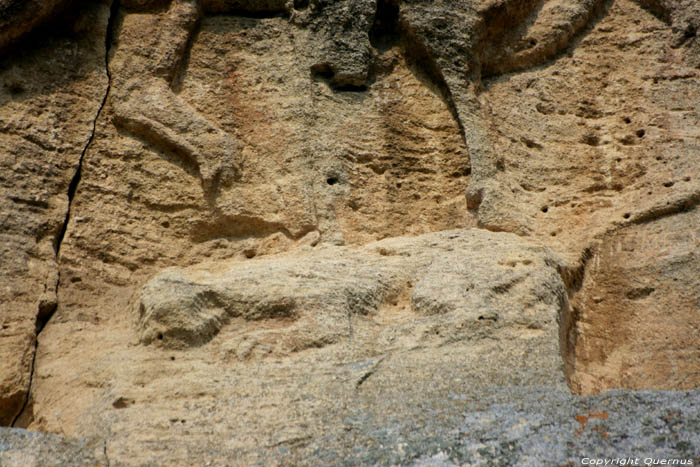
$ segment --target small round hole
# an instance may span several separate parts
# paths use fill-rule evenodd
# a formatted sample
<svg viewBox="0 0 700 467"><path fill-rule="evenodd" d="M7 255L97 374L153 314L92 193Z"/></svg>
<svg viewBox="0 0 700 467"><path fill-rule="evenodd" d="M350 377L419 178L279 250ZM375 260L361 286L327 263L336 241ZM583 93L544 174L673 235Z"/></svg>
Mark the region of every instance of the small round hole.
<svg viewBox="0 0 700 467"><path fill-rule="evenodd" d="M629 213L625 213L623 216L623 218L628 219L630 218L631 214Z"/></svg>
<svg viewBox="0 0 700 467"><path fill-rule="evenodd" d="M669 188L667 187L672 187L674 184L674 182L672 181L668 181L663 184L663 186Z"/></svg>
<svg viewBox="0 0 700 467"><path fill-rule="evenodd" d="M547 207L549 206L545 206L541 208L541 210L543 213L547 213L549 208Z"/></svg>
<svg viewBox="0 0 700 467"><path fill-rule="evenodd" d="M639 129L641 130L636 131L636 135L640 138L644 137L645 135L645 130L643 129Z"/></svg>
<svg viewBox="0 0 700 467"><path fill-rule="evenodd" d="M628 117L624 117L626 118L623 118L624 123L629 124L631 123L631 119Z"/></svg>
<svg viewBox="0 0 700 467"><path fill-rule="evenodd" d="M328 185L334 185L338 183L338 179L335 177L328 177L326 181Z"/></svg>
<svg viewBox="0 0 700 467"><path fill-rule="evenodd" d="M161 226L165 228L169 228L170 227L170 223L167 221L165 221L161 223Z"/></svg>
<svg viewBox="0 0 700 467"><path fill-rule="evenodd" d="M162 341L164 339L164 335L162 333L158 333L157 335L157 339Z"/></svg>
<svg viewBox="0 0 700 467"><path fill-rule="evenodd" d="M175 361L175 356L170 356L170 360L173 361Z"/></svg>

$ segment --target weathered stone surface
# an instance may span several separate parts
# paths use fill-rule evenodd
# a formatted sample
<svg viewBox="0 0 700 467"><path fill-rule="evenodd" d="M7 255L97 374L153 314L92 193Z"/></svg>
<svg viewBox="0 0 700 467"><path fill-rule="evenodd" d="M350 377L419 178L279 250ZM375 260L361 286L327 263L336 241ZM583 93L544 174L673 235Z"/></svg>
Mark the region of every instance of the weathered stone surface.
<svg viewBox="0 0 700 467"><path fill-rule="evenodd" d="M569 53L544 68L487 79L482 97L489 105L494 133L492 150L502 158L501 169L490 176L478 204L479 223L490 229L521 231L545 238L553 246L563 244L561 250L570 250L576 244L580 254L595 236L623 225L633 216L652 216L668 205L695 205L700 188L697 178L691 175L698 172L697 139L700 117L697 95L699 91L696 72L683 65L685 50L672 48L673 34L668 26L645 10L625 1L617 1ZM500 103L518 101L518 109ZM673 214L668 208L662 215Z"/></svg>
<svg viewBox="0 0 700 467"><path fill-rule="evenodd" d="M60 436L16 429L0 428L0 465L7 467L52 466L62 466L109 465L109 461L104 452L104 442L97 439L89 440L77 440L67 439Z"/></svg>
<svg viewBox="0 0 700 467"><path fill-rule="evenodd" d="M700 355L700 274L700 211L696 208L689 212L637 224L611 234L605 238L591 254L581 289L576 293L571 316L564 320L565 346L567 357L567 373L572 389L578 393L594 393L611 387L637 389L675 388L688 389L700 387L700 372L696 366Z"/></svg>
<svg viewBox="0 0 700 467"><path fill-rule="evenodd" d="M543 388L525 389L510 388L499 390L472 399L462 386L429 408L415 402L427 400L428 393L418 390L390 393L388 397L357 407L340 433L329 433L317 440L311 437L277 438L277 445L257 448L259 459L267 463L294 462L306 465L374 464L387 465L403 464L425 466L477 465L578 464L584 459L627 457L638 458L641 466L646 458L682 460L687 465L696 465L699 460L695 446L699 444L700 415L698 392L637 392L617 391L581 398ZM102 441L67 441L57 436L16 430L0 429L0 460L5 466L106 464ZM230 461L221 446L210 445L190 452L211 465L223 465Z"/></svg>
<svg viewBox="0 0 700 467"><path fill-rule="evenodd" d="M245 347L245 357L254 349L259 353L282 356L311 347L321 347L352 337L354 317L384 318L391 313L393 322L375 338L375 351L400 345L409 348L435 334L445 341L478 338L502 332L513 338L519 333L526 337L533 359L545 348L551 354L539 365L557 368L559 359L556 341L558 316L569 311L566 291L558 271L564 266L558 258L540 246L526 242L511 234L495 234L480 230L455 230L415 237L396 238L368 244L359 250L345 247L319 247L308 252L226 264L206 264L183 270L171 268L158 275L143 288L139 306L141 342L147 344L157 342L168 348L181 348L207 343L233 320L239 339L226 338L227 345ZM403 335L396 343L392 336Z"/></svg>
<svg viewBox="0 0 700 467"><path fill-rule="evenodd" d="M166 459L181 463L194 453L215 461L233 455L244 464L265 458L259 447L332 434L341 438L353 411L392 392L393 405L421 384L431 400L441 392L466 385L475 397L493 387L546 385L559 391L566 390L558 344L558 316L568 304L557 257L544 248L511 234L472 230L455 230L415 237L393 238L359 247L319 246L290 254L164 271L145 286L132 314L134 322L114 321L108 329L89 324L93 353L86 359L80 345L69 348L60 342L77 332L74 324L60 319L42 333L32 404L34 418L30 427L53 431L58 426L75 436L109 436L107 451L113 461ZM211 430L243 434L216 448L209 439ZM152 449L152 439L168 439L161 449ZM85 395L78 404L73 396L75 389ZM142 430L124 429L136 423ZM419 405L418 391L410 397Z"/></svg>
<svg viewBox="0 0 700 467"><path fill-rule="evenodd" d="M568 395L616 388L692 389L698 387L697 233L699 106L697 2L689 0L293 0L123 0L113 5L76 2L53 28L38 29L0 2L0 40L10 41L0 74L7 95L0 110L4 164L0 180L9 200L0 209L0 272L10 280L1 292L0 422L87 439L104 438L104 452L115 463L257 463L274 464L547 463L543 451L562 465L589 454L632 448L640 455L686 456L696 439L696 393L607 393L587 399ZM594 409L609 412L609 419L591 418ZM636 422L640 413L652 414L643 428ZM17 34L6 32L11 17L17 20ZM590 417L578 433L577 415Z"/></svg>
<svg viewBox="0 0 700 467"><path fill-rule="evenodd" d="M107 76L105 72L105 39L109 6L98 3L84 8L71 20L20 40L14 47L5 49L0 61L0 245L0 388L0 425L10 425L26 400L34 352L36 329L41 327L56 306L56 292L59 280L56 258L58 244L68 212L69 186L78 169L82 153L91 137L94 122L107 90ZM37 3L48 7L56 2L16 2L3 11L7 14L16 6L22 15L42 18L43 6L37 10ZM31 28L31 21L22 23L22 27Z"/></svg>
<svg viewBox="0 0 700 467"><path fill-rule="evenodd" d="M438 451L415 460L415 465L552 465L582 465L598 459L632 458L628 465L666 461L670 465L697 465L700 458L697 451L700 414L697 402L698 392L633 392L611 391L601 395L577 398L561 394L528 393L524 394L500 393L476 404L481 406L490 405L488 409L466 413L460 422L449 431L439 426L441 441L422 448L423 452Z"/></svg>

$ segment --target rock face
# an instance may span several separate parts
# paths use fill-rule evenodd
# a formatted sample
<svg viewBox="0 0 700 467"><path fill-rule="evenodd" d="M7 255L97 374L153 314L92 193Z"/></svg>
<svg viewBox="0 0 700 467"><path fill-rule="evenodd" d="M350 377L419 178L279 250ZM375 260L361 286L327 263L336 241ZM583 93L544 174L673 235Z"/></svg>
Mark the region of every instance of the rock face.
<svg viewBox="0 0 700 467"><path fill-rule="evenodd" d="M70 199L75 191L81 159L92 137L93 126L107 92L107 76L105 72L105 40L109 7L98 2L58 25L37 31L12 49L6 49L0 67L0 192L3 201L0 216L0 274L3 278L0 295L0 425L11 424L26 401L33 361L36 331L42 327L56 308L59 281L57 259ZM43 8L59 2L35 2L12 2L1 14L19 13L27 30L42 16ZM0 16L0 47L20 35L17 20L3 23ZM45 3L37 14L36 6Z"/></svg>
<svg viewBox="0 0 700 467"><path fill-rule="evenodd" d="M588 261L584 281L574 300L573 313L576 318L568 330L568 368L573 390L584 393L598 392L608 387L627 388L666 388L670 386L680 389L697 387L697 363L700 353L697 337L700 332L700 278L698 274L700 259L700 211L696 210L642 223L608 235Z"/></svg>
<svg viewBox="0 0 700 467"><path fill-rule="evenodd" d="M408 349L437 337L443 343L486 338L510 341L508 350L521 355L529 351L534 360L541 351L543 360L531 364L556 375L560 364L556 342L558 317L568 311L566 289L558 273L561 263L550 251L523 241L514 235L495 234L480 230L455 230L415 237L396 238L366 245L360 250L340 247L316 248L305 254L298 253L240 263L202 265L185 270L169 269L158 275L143 288L140 301L140 343L157 343L166 348L180 349L205 344L222 331L227 337L220 337L242 359L269 355L279 357L310 348L320 348L349 339L368 339L364 351L381 353L403 347ZM506 365L515 357L500 355ZM365 328L362 333L356 332L357 325ZM519 364L508 372L519 372ZM381 333L373 336L372 328Z"/></svg>
<svg viewBox="0 0 700 467"><path fill-rule="evenodd" d="M0 1L0 316L0 424L56 433L76 441L8 429L0 432L0 463L38 463L64 452L61 462L185 463L344 464L568 463L609 452L697 459L697 390L700 386L700 179L700 7L693 0L265 0Z"/></svg>

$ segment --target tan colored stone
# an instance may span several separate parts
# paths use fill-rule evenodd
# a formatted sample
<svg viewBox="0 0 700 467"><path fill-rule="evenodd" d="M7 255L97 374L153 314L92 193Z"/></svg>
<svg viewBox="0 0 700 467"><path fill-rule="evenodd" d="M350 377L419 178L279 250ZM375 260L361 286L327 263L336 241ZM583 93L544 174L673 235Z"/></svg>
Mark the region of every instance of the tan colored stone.
<svg viewBox="0 0 700 467"><path fill-rule="evenodd" d="M44 32L28 33L33 23L21 23L22 37L0 71L1 184L8 208L0 208L0 272L10 280L1 287L0 422L11 423L23 405L31 377L31 396L16 425L78 437L107 439L104 454L118 463L255 463L330 464L357 460L356 449L371 450L366 463L408 463L427 452L402 451L394 457L374 457L375 428L418 432L429 414L462 414L463 401L498 392L510 403L524 393L558 394L566 389L563 367L573 392L586 393L615 388L697 388L697 320L697 238L699 112L697 6L692 0L546 0L347 0L340 1L124 0L113 8L108 27L106 6L77 6L81 18L63 39L41 44ZM97 119L109 71L110 92ZM112 46L105 64L104 43Z"/></svg>
<svg viewBox="0 0 700 467"><path fill-rule="evenodd" d="M82 153L91 137L94 122L107 90L107 76L105 72L105 37L109 7L99 3L82 10L73 21L53 30L42 30L17 42L14 49L5 49L0 69L0 249L0 426L12 423L25 402L31 378L36 329L42 327L56 306L56 292L59 280L56 261L57 247L68 212L69 186L78 169ZM35 2L26 2L26 9L20 8L20 13L41 20L45 14L44 9L58 2L45 2L37 12ZM34 22L32 18L21 25L29 30ZM1 46L10 38L2 35Z"/></svg>
<svg viewBox="0 0 700 467"><path fill-rule="evenodd" d="M143 288L127 320L106 317L108 324L58 316L42 334L32 406L35 418L29 427L80 437L110 434L107 451L112 462L185 462L192 451L219 459L234 455L242 465L262 459L260 447L272 445L278 440L321 436L324 432L342 435L343 421L368 400L412 383L395 381L412 373L451 387L451 378L440 380L435 371L467 383L473 397L493 386L546 386L561 391L565 386L558 344L558 315L566 312L568 301L560 273L561 261L546 248L513 235L472 229L393 238L359 247L324 246L272 256L164 270ZM213 443L212 432L222 433L227 443ZM146 448L166 438L163 450ZM92 349L89 356L84 355L85 345Z"/></svg>
<svg viewBox="0 0 700 467"><path fill-rule="evenodd" d="M687 389L700 387L700 372L696 366L700 356L700 275L700 211L696 208L691 211L631 226L608 235L594 250L586 264L586 274L580 290L576 293L571 318L567 319L564 329L568 381L574 393L596 393L609 388L648 389Z"/></svg>

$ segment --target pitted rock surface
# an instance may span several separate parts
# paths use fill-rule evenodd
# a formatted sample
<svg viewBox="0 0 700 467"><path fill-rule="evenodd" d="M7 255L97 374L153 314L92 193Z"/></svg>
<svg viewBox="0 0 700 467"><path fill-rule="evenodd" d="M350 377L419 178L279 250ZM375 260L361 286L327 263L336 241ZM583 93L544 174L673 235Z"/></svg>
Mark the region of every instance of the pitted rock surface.
<svg viewBox="0 0 700 467"><path fill-rule="evenodd" d="M0 0L0 424L32 431L3 430L0 462L65 462L132 464L480 464L577 463L587 456L630 450L629 456L697 457L695 390L700 387L698 213L700 198L700 10L695 0L132 0L70 1Z"/></svg>

